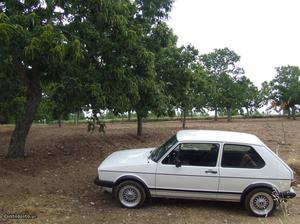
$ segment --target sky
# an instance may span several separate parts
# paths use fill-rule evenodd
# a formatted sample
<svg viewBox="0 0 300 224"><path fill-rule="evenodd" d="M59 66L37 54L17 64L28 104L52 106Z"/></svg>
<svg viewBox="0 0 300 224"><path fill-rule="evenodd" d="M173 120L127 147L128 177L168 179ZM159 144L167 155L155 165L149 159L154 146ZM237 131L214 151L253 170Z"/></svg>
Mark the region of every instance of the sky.
<svg viewBox="0 0 300 224"><path fill-rule="evenodd" d="M178 46L192 44L198 49L200 54L208 53L217 48L222 48L227 47L241 56L240 67L244 68L246 76L260 88L262 81L269 81L273 79L276 74L275 67L290 65L300 66L300 0L175 0L171 14L168 23L178 37Z"/></svg>

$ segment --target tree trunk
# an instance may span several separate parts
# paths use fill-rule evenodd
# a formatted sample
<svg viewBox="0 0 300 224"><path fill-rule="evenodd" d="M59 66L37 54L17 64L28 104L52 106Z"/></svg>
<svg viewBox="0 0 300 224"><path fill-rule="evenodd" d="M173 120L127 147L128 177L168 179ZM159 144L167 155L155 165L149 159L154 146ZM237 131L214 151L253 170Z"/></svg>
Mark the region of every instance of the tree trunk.
<svg viewBox="0 0 300 224"><path fill-rule="evenodd" d="M131 110L128 110L128 121L132 120L131 119Z"/></svg>
<svg viewBox="0 0 300 224"><path fill-rule="evenodd" d="M78 125L79 121L80 112L79 109L76 113L76 125Z"/></svg>
<svg viewBox="0 0 300 224"><path fill-rule="evenodd" d="M287 109L288 115L288 119L292 118L291 117L291 112L289 106Z"/></svg>
<svg viewBox="0 0 300 224"><path fill-rule="evenodd" d="M142 136L143 132L143 120L141 116L137 113L137 136Z"/></svg>
<svg viewBox="0 0 300 224"><path fill-rule="evenodd" d="M248 117L250 117L249 110L248 106L247 108L246 106L247 116Z"/></svg>
<svg viewBox="0 0 300 224"><path fill-rule="evenodd" d="M26 140L39 104L42 97L42 92L40 84L40 80L39 76L34 76L38 74L26 74L22 76L24 77L25 83L27 87L26 92L26 101L24 107L24 111L16 121L15 128L11 136L10 144L8 149L7 158L20 158L25 156L25 148Z"/></svg>
<svg viewBox="0 0 300 224"><path fill-rule="evenodd" d="M214 108L215 110L214 120L217 121L218 113L217 107Z"/></svg>
<svg viewBox="0 0 300 224"><path fill-rule="evenodd" d="M231 122L232 120L231 111L231 107L227 107L227 122Z"/></svg>
<svg viewBox="0 0 300 224"><path fill-rule="evenodd" d="M182 128L185 129L186 127L186 111L184 108L183 113L183 117L182 124Z"/></svg>
<svg viewBox="0 0 300 224"><path fill-rule="evenodd" d="M292 108L292 116L293 120L296 120L296 108L294 105Z"/></svg>
<svg viewBox="0 0 300 224"><path fill-rule="evenodd" d="M58 125L60 129L61 127L61 117L59 117L58 121Z"/></svg>

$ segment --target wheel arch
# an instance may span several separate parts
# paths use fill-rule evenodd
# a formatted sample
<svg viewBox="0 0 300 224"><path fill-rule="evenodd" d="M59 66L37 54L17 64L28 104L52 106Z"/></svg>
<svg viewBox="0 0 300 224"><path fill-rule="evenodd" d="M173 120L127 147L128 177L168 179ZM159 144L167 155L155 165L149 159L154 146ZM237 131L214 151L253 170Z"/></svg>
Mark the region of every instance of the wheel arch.
<svg viewBox="0 0 300 224"><path fill-rule="evenodd" d="M279 193L279 191L277 187L270 183L253 183L246 187L242 193L240 201L243 202L244 202L247 195L249 193L253 190L257 188L264 188L268 189L272 191L276 191L276 193Z"/></svg>
<svg viewBox="0 0 300 224"><path fill-rule="evenodd" d="M126 176L122 176L117 179L114 184L113 191L114 191L116 186L117 186L121 183L125 181L134 181L138 183L144 188L147 198L150 198L151 196L150 191L148 187L144 181L140 178L136 176L132 175L124 175Z"/></svg>

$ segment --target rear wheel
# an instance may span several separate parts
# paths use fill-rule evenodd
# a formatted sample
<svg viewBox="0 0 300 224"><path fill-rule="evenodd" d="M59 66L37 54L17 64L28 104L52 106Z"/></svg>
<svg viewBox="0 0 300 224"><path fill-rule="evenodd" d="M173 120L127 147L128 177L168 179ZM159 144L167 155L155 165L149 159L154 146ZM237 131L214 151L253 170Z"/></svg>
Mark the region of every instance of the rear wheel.
<svg viewBox="0 0 300 224"><path fill-rule="evenodd" d="M276 207L276 201L275 201L271 190L264 188L257 188L248 193L245 199L245 206L248 212L253 215L261 217L270 216Z"/></svg>
<svg viewBox="0 0 300 224"><path fill-rule="evenodd" d="M134 181L124 181L118 185L115 191L115 197L122 206L128 208L136 208L141 207L144 203L146 198L146 194L144 188L138 183Z"/></svg>

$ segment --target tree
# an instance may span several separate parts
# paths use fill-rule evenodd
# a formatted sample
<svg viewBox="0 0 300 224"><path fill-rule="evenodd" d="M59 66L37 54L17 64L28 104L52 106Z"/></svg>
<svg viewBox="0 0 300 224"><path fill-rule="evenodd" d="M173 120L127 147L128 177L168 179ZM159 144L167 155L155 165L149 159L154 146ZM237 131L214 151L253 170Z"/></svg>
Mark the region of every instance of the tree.
<svg viewBox="0 0 300 224"><path fill-rule="evenodd" d="M159 50L158 46L163 48L165 43L163 37L157 40L159 30L167 25L160 20L167 18L173 2L173 0L164 0L162 1L131 1L129 23L128 31L124 33L124 38L120 33L117 37L118 41L113 52L117 52L113 57L109 51L107 56L101 56L105 63L109 60L110 67L106 66L105 74L109 76L104 76L103 83L103 87L107 95L107 108L116 114L126 112L129 110L135 110L137 114L137 135L142 136L142 120L147 117L149 111L159 114L164 110L166 99L163 90L163 83L157 81L156 72L156 64L157 54ZM112 72L118 75L114 78L111 77Z"/></svg>
<svg viewBox="0 0 300 224"><path fill-rule="evenodd" d="M175 55L175 60L173 60L173 63L168 62L172 68L169 79L165 81L169 84L169 90L170 94L173 98L173 102L175 107L180 109L183 113L182 120L182 128L186 128L186 118L188 111L190 111L194 108L200 108L200 105L203 100L204 95L203 91L206 74L201 66L198 61L198 52L193 46L189 45L188 46L177 49L178 53Z"/></svg>
<svg viewBox="0 0 300 224"><path fill-rule="evenodd" d="M162 22L156 25L152 31L147 42L148 48L151 49L155 56L155 70L156 76L155 74L156 81L160 86L161 92L160 92L163 97L163 102L159 104L162 105L156 112L157 116L164 115L169 115L175 113L174 103L174 99L170 93L170 87L171 83L169 81L169 77L174 71L174 59L177 55L178 51L176 46L177 42L177 37L173 33L166 23Z"/></svg>
<svg viewBox="0 0 300 224"><path fill-rule="evenodd" d="M7 156L10 158L23 157L26 139L28 133L32 123L40 101L42 97L42 82L47 82L56 78L53 74L53 69L64 60L77 60L81 57L80 50L80 42L75 38L67 38L56 23L60 15L55 10L56 5L51 1L47 1L44 5L42 1L10 1L0 1L0 40L2 44L1 49L1 55L4 59L4 66L12 68L11 74L24 86L24 95L25 99L24 108L16 120L16 125L12 134Z"/></svg>
<svg viewBox="0 0 300 224"><path fill-rule="evenodd" d="M239 92L238 96L241 109L245 108L246 110L247 116L249 117L252 112L257 108L261 107L261 105L263 100L258 89L247 77L243 76L242 76L239 81L238 83L239 87Z"/></svg>
<svg viewBox="0 0 300 224"><path fill-rule="evenodd" d="M155 65L154 60L154 54L145 50L144 55L137 59L139 60L136 67L136 74L139 74L138 79L138 86L139 100L131 107L137 112L137 120L138 124L137 131L137 135L140 136L142 135L142 119L147 117L149 111L156 113L160 113L161 111L165 111L165 104L166 99L164 93L163 95L162 83L156 81Z"/></svg>
<svg viewBox="0 0 300 224"><path fill-rule="evenodd" d="M270 85L272 89L272 95L277 105L284 105L286 110L288 110L289 116L290 118L290 108L292 111L292 115L293 119L296 119L296 105L300 104L300 81L299 79L300 75L300 71L299 67L295 66L289 66L291 65L286 66L276 67L277 74L274 79L270 82Z"/></svg>
<svg viewBox="0 0 300 224"><path fill-rule="evenodd" d="M177 38L169 28L165 27L164 32L159 33L165 33L165 38L156 38L161 39L166 43L164 48L161 49L156 65L157 69L158 79L164 83L164 87L165 93L168 97L168 107L167 111L173 111L179 108L182 113L182 127L186 128L186 117L188 112L200 105L200 98L204 96L201 91L203 90L203 78L204 72L202 66L199 65L198 57L198 52L192 45L184 46L178 48L176 45Z"/></svg>
<svg viewBox="0 0 300 224"><path fill-rule="evenodd" d="M205 54L200 57L203 65L205 69L208 73L210 77L210 91L208 103L208 107L215 110L215 120L217 120L217 113L219 108L226 107L228 116L228 121L232 120L231 119L231 111L236 104L236 96L238 96L237 85L234 84L238 81L238 76L244 73L243 69L237 66L236 63L239 62L240 58L235 52L226 48L221 49L215 49L212 53Z"/></svg>
<svg viewBox="0 0 300 224"><path fill-rule="evenodd" d="M91 107L96 111L100 109L108 109L117 115L132 110L136 111L138 119L137 135L142 135L142 121L147 115L149 111L159 112L164 104L164 95L162 89L162 83L156 81L155 64L156 50L151 44L153 34L156 28L160 25L162 20L167 18L172 6L173 0L156 0L152 1L142 0L134 0L132 1L107 1L108 6L107 10L102 10L103 2L97 7L93 6L90 13L82 13L80 8L73 13L79 17L75 16L74 22L70 28L72 33L76 32L87 43L88 51L91 55L98 63L100 83L105 94L105 108L100 108L92 104ZM108 15L115 15L115 19L107 19ZM85 37L88 31L89 37ZM90 4L88 3L79 3L81 4ZM88 5L87 8L92 7Z"/></svg>
<svg viewBox="0 0 300 224"><path fill-rule="evenodd" d="M149 49L147 43L153 28L163 19L167 18L174 0L148 0L124 1L119 0L71 1L21 1L9 0L0 2L0 40L2 45L0 49L0 58L4 63L0 66L12 71L3 73L6 76L10 75L21 91L20 95L25 99L24 108L16 120L16 126L12 136L7 157L13 158L23 157L26 138L36 113L39 104L43 96L48 98L46 87L52 84L65 92L59 91L61 97L56 106L58 114L64 113L71 108L77 110L83 107L92 109L95 114L102 109L110 109L115 113L121 113L133 107L144 117L147 110L155 110L159 99L158 95L161 91L161 84L155 82L155 70L153 66L154 56L153 50ZM68 83L76 83L71 89ZM68 97L68 104L63 104ZM153 97L149 101L148 97Z"/></svg>
<svg viewBox="0 0 300 224"><path fill-rule="evenodd" d="M272 89L269 82L265 81L261 84L261 87L259 91L259 97L261 101L262 105L266 105L270 102L269 101L272 97Z"/></svg>
<svg viewBox="0 0 300 224"><path fill-rule="evenodd" d="M238 108L239 107L241 98L240 97L240 91L241 89L239 85L240 80L236 77L232 77L228 74L224 74L219 77L220 86L222 87L219 90L219 95L220 93L219 99L222 100L218 103L221 109L225 108L227 115L227 121L230 122L232 121L232 112L233 110Z"/></svg>

